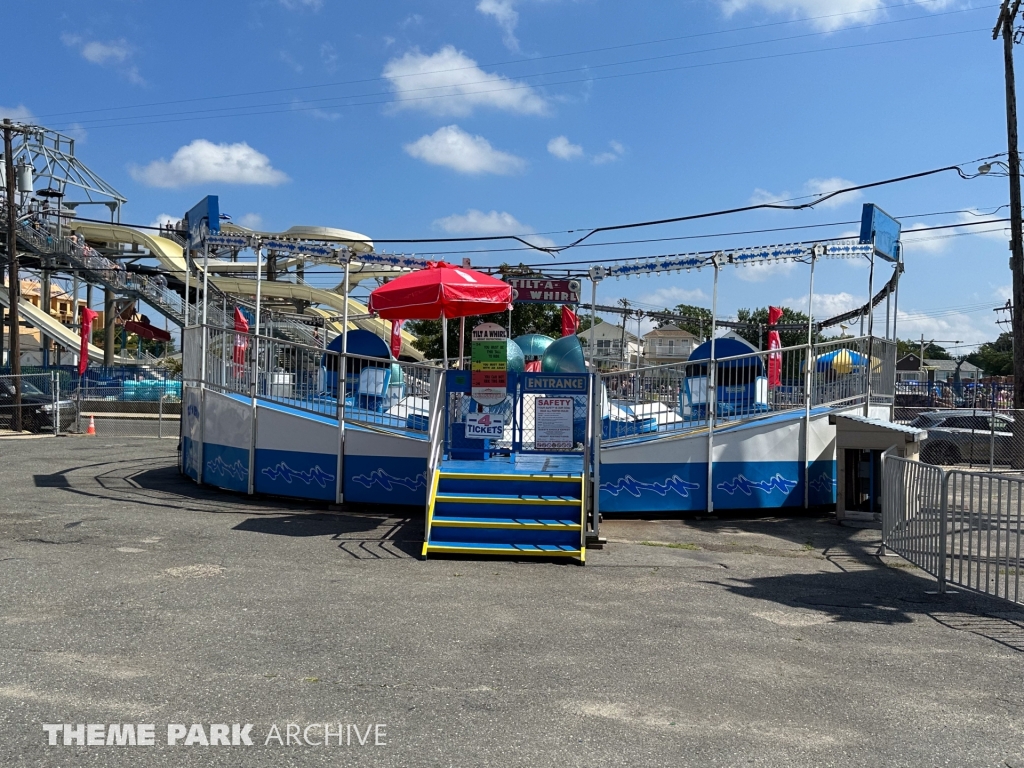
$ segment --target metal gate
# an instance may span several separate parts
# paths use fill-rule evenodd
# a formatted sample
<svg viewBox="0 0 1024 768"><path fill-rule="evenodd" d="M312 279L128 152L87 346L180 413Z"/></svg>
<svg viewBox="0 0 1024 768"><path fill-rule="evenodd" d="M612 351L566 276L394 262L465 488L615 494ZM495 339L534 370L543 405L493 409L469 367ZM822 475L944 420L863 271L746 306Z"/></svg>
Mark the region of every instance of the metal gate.
<svg viewBox="0 0 1024 768"><path fill-rule="evenodd" d="M941 467L885 455L883 459L883 549L890 549L937 578L939 593L945 592L947 584L1017 603L1024 598L1020 593L1022 516L1024 512L1024 478L990 473L978 473L959 470L944 471Z"/></svg>

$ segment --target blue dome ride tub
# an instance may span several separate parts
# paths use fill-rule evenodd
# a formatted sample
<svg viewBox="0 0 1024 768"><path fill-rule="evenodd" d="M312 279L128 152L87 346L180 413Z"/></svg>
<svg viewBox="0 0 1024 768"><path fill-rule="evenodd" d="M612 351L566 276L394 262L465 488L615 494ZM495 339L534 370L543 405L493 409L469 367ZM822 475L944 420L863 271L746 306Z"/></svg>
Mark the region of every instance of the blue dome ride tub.
<svg viewBox="0 0 1024 768"><path fill-rule="evenodd" d="M720 338L715 340L714 356L716 361L716 415L724 417L731 417L763 413L769 410L767 380L763 354L746 341L733 338ZM707 418L707 364L711 355L711 340L698 346L689 358L688 375L679 394L679 406L684 418L703 420Z"/></svg>
<svg viewBox="0 0 1024 768"><path fill-rule="evenodd" d="M376 367L380 364L362 358L373 358L390 361L392 357L388 343L372 332L361 329L348 331L347 349L348 355L359 356L349 358L346 371L347 393L351 393L356 384L363 369L371 365ZM322 355L320 366L325 370L325 391L337 397L337 377L338 359L332 355ZM344 338L339 335L327 347L327 351L341 353ZM402 375L399 364L392 364L390 381L399 384Z"/></svg>
<svg viewBox="0 0 1024 768"><path fill-rule="evenodd" d="M547 347L542 358L541 369L543 373L587 373L584 353L580 341L577 336L573 335L560 338Z"/></svg>
<svg viewBox="0 0 1024 768"><path fill-rule="evenodd" d="M507 361L507 369L509 372L522 373L525 367L525 358L523 350L515 341L506 339L507 349L506 353Z"/></svg>
<svg viewBox="0 0 1024 768"><path fill-rule="evenodd" d="M526 358L534 358L538 359L542 358L547 349L556 340L551 337L542 334L532 333L519 336L513 340L519 347Z"/></svg>

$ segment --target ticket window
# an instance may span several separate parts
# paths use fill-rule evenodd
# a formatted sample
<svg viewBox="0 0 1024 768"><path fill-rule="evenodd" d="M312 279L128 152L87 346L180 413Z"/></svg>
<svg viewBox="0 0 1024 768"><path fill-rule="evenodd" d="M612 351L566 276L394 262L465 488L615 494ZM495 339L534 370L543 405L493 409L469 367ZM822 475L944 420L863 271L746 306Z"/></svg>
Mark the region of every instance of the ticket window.
<svg viewBox="0 0 1024 768"><path fill-rule="evenodd" d="M845 457L845 510L874 513L881 512L881 457L883 452L879 450L846 449L843 453Z"/></svg>

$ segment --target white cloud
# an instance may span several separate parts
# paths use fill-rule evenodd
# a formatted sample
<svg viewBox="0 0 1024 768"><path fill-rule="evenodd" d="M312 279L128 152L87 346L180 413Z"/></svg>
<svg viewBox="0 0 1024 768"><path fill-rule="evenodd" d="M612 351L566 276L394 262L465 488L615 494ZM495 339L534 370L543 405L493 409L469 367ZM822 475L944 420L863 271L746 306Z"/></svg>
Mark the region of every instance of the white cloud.
<svg viewBox="0 0 1024 768"><path fill-rule="evenodd" d="M592 158L592 163L599 165L616 161L621 158L625 151L625 147L620 143L614 140L609 142L611 150L600 153Z"/></svg>
<svg viewBox="0 0 1024 768"><path fill-rule="evenodd" d="M992 313L985 313L984 319L968 314L951 314L938 317L934 316L935 310L907 310L899 309L897 320L897 333L902 338L920 337L923 333L927 339L946 339L962 341L966 344L974 344L993 340L1001 330L993 323ZM879 315L875 314L875 329L879 328ZM884 304L882 308L881 324L884 328ZM952 345L944 344L947 349Z"/></svg>
<svg viewBox="0 0 1024 768"><path fill-rule="evenodd" d="M278 56L279 60L285 64L297 74L302 73L304 68L302 64L292 57L287 51L281 50Z"/></svg>
<svg viewBox="0 0 1024 768"><path fill-rule="evenodd" d="M128 170L134 179L149 186L165 188L176 188L184 186L217 182L233 184L260 185L277 185L289 180L286 174L272 167L269 158L243 142L232 144L216 144L203 139L198 139L178 149L169 161L160 159L141 167L132 165Z"/></svg>
<svg viewBox="0 0 1024 768"><path fill-rule="evenodd" d="M544 114L547 110L547 101L532 87L497 74L484 72L474 60L448 44L436 53L428 55L414 49L387 62L382 73L396 95L395 108L416 108L439 115L469 116L476 107L487 107L522 114Z"/></svg>
<svg viewBox="0 0 1024 768"><path fill-rule="evenodd" d="M320 49L320 57L325 70L330 73L334 73L337 69L338 56L335 47L331 44L326 42L321 44Z"/></svg>
<svg viewBox="0 0 1024 768"><path fill-rule="evenodd" d="M755 205L787 201L812 202L801 198L828 194L844 188L855 186L855 182L838 177L812 178L804 183L802 192L794 193L787 191L777 194L760 188L756 188L750 199L750 203ZM818 204L818 209L834 209L859 200L862 196L861 192L855 191L831 198Z"/></svg>
<svg viewBox="0 0 1024 768"><path fill-rule="evenodd" d="M159 213L156 217L149 225L151 227L159 227L174 223L181 219L181 216L174 217L166 213Z"/></svg>
<svg viewBox="0 0 1024 768"><path fill-rule="evenodd" d="M918 223L903 229L902 241L905 253L912 256L919 253L932 254L943 253L965 236L979 237L993 242L1008 243L1010 239L1009 227L1005 225L968 226L939 230L930 230L916 236L912 233L921 230L928 230L931 224ZM973 224L993 217L973 209L973 213L962 213L957 215L955 223Z"/></svg>
<svg viewBox="0 0 1024 768"><path fill-rule="evenodd" d="M449 234L467 236L475 235L488 236L530 234L525 239L532 244L542 247L552 247L556 244L548 238L532 234L535 229L529 225L521 223L511 214L494 210L486 213L476 209L468 209L465 214L454 214L434 221L432 226Z"/></svg>
<svg viewBox="0 0 1024 768"><path fill-rule="evenodd" d="M735 267L735 273L738 278L746 282L762 282L772 278L787 275L796 268L797 263L789 261L781 262L757 262Z"/></svg>
<svg viewBox="0 0 1024 768"><path fill-rule="evenodd" d="M65 33L61 35L61 40L66 46L75 50L88 62L102 66L112 66L132 83L138 85L144 85L145 81L139 72L138 67L130 62L135 51L132 45L124 38L108 41L88 40L79 35Z"/></svg>
<svg viewBox="0 0 1024 768"><path fill-rule="evenodd" d="M638 301L643 304L671 308L679 304L689 304L707 301L708 297L702 289L687 289L676 286L671 286L657 289L650 293L641 295Z"/></svg>
<svg viewBox="0 0 1024 768"><path fill-rule="evenodd" d="M263 221L262 216L256 213L246 213L239 217L236 221L237 224L244 227L255 230L261 228Z"/></svg>
<svg viewBox="0 0 1024 768"><path fill-rule="evenodd" d="M572 144L566 136L562 135L550 140L547 145L548 152L558 158L564 160L570 160L583 156L583 147L576 144Z"/></svg>
<svg viewBox="0 0 1024 768"><path fill-rule="evenodd" d="M892 4L884 0L718 0L719 4L726 16L731 16L739 12L755 9L781 14L793 18L815 18L814 26L827 32L852 25L860 25L878 19L884 15L884 8ZM926 9L934 11L952 5L953 0L915 0Z"/></svg>
<svg viewBox="0 0 1024 768"><path fill-rule="evenodd" d="M318 11L324 5L324 0L279 0L280 4L288 10L305 10Z"/></svg>
<svg viewBox="0 0 1024 768"><path fill-rule="evenodd" d="M484 137L471 135L464 131L456 125L448 125L403 147L410 156L431 164L448 167L465 174L477 174L488 173L505 175L521 172L525 167L525 161L517 156L495 149Z"/></svg>
<svg viewBox="0 0 1024 768"><path fill-rule="evenodd" d="M0 119L10 119L16 122L31 123L35 123L35 118L31 111L23 105L20 104L15 107L8 107L0 106Z"/></svg>
<svg viewBox="0 0 1024 768"><path fill-rule="evenodd" d="M814 297L813 313L816 320L823 320L854 309L862 305L865 301L864 297L855 296L847 292L833 293L819 293L815 292ZM783 299L780 304L795 310L806 313L807 309L807 294L800 297Z"/></svg>
<svg viewBox="0 0 1024 768"><path fill-rule="evenodd" d="M515 35L515 30L518 23L518 13L514 7L514 0L479 0L475 10L479 12L493 17L501 28L503 32L503 41L508 50L519 51L519 42Z"/></svg>

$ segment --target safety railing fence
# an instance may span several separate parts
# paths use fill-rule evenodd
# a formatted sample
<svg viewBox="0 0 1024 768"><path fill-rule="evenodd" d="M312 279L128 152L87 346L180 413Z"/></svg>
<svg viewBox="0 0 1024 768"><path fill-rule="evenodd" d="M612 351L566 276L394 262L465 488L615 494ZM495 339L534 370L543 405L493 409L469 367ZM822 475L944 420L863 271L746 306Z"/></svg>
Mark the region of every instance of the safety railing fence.
<svg viewBox="0 0 1024 768"><path fill-rule="evenodd" d="M438 369L427 365L336 352L277 338L210 326L195 326L184 330L183 373L185 379L224 392L256 397L307 412L358 423L401 429L426 434L428 430L432 377ZM204 334L206 354L203 358Z"/></svg>
<svg viewBox="0 0 1024 768"><path fill-rule="evenodd" d="M601 397L601 427L603 439L612 441L646 433L684 431L706 424L707 386L706 364L683 362L601 373L599 391L594 397Z"/></svg>
<svg viewBox="0 0 1024 768"><path fill-rule="evenodd" d="M1024 512L1024 478L1009 475L952 470L886 455L883 465L883 549L895 552L936 578L940 594L952 585L1016 603L1024 601L1020 590L1022 519Z"/></svg>
<svg viewBox="0 0 1024 768"><path fill-rule="evenodd" d="M947 529L945 545L948 552L945 575L945 582L1014 602L1021 602L1020 591L1023 478L953 470L946 474L947 501L946 524Z"/></svg>
<svg viewBox="0 0 1024 768"><path fill-rule="evenodd" d="M895 340L874 337L869 340L867 351L871 359L870 372L871 380L870 392L872 405L890 405L894 402L896 373L897 345Z"/></svg>
<svg viewBox="0 0 1024 768"><path fill-rule="evenodd" d="M857 405L865 402L869 394L874 404L892 402L895 367L895 343L865 337L825 341L811 347L804 345L728 357L609 372L600 374L604 400L602 438L610 442L648 433L669 434L706 429L713 415L713 428L766 416L821 406ZM869 374L868 355L872 360Z"/></svg>
<svg viewBox="0 0 1024 768"><path fill-rule="evenodd" d="M929 573L939 574L944 567L944 473L939 467L888 455L884 458L882 496L882 544Z"/></svg>

